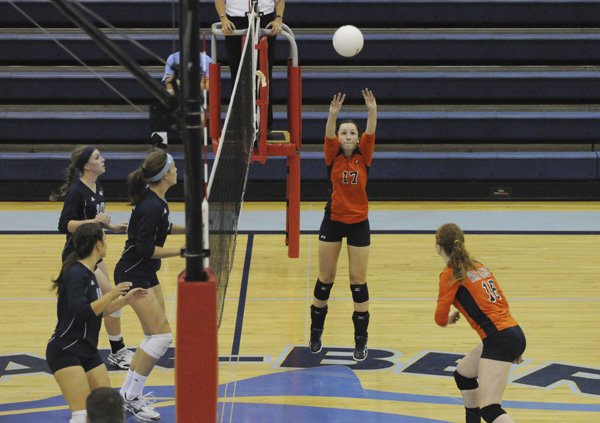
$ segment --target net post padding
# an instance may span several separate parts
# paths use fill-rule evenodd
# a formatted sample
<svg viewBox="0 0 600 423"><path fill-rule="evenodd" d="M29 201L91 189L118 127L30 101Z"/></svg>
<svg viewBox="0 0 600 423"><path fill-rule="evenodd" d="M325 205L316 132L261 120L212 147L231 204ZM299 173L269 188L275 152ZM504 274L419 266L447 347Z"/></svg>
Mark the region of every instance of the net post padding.
<svg viewBox="0 0 600 423"><path fill-rule="evenodd" d="M286 222L286 231L289 258L299 258L300 220L300 153L287 158L288 165L287 186L287 191L288 197L287 201Z"/></svg>
<svg viewBox="0 0 600 423"><path fill-rule="evenodd" d="M177 331L175 355L176 422L181 423L186 423L198 421L209 422L215 422L217 418L218 378L217 317L216 278L214 272L210 269L205 269L208 281L189 282L185 280L185 271L178 276L177 303Z"/></svg>
<svg viewBox="0 0 600 423"><path fill-rule="evenodd" d="M300 233L301 165L300 155L302 135L301 131L302 125L302 95L301 68L288 63L288 121L290 136L290 144L293 148L295 154L288 154L287 159L288 165L287 182L287 199L286 222L288 253L288 258L299 258Z"/></svg>

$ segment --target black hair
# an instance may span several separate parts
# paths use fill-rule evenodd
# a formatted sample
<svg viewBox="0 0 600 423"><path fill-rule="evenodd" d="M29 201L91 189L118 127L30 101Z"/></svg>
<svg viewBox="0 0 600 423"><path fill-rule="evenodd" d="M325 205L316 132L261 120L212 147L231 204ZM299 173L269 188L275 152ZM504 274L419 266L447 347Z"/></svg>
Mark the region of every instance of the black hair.
<svg viewBox="0 0 600 423"><path fill-rule="evenodd" d="M81 259L85 259L91 255L95 246L98 241L103 241L104 233L100 225L96 223L84 223L77 228L73 234L73 242L74 250L66 259L63 264L59 275L56 280L53 280L52 289L59 291L65 281L63 280L66 272L74 263Z"/></svg>

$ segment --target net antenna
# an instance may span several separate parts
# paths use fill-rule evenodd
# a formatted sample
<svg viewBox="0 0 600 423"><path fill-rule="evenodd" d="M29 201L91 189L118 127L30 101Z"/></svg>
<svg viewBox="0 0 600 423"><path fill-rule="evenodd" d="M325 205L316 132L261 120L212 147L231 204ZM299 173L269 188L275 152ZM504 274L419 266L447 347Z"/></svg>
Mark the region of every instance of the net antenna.
<svg viewBox="0 0 600 423"><path fill-rule="evenodd" d="M176 413L178 423L196 421L201 414L204 421L216 421L216 409L218 390L218 375L216 284L214 274L203 266L204 259L209 253L203 246L202 201L204 197L204 181L201 170L202 156L202 115L200 98L198 0L180 0L181 95L177 99L167 92L166 88L151 76L123 50L98 29L72 0L49 0L59 11L85 32L113 59L127 70L158 100L161 105L176 114L175 119L184 143L185 158L186 230L186 270L178 278L178 296L175 379Z"/></svg>

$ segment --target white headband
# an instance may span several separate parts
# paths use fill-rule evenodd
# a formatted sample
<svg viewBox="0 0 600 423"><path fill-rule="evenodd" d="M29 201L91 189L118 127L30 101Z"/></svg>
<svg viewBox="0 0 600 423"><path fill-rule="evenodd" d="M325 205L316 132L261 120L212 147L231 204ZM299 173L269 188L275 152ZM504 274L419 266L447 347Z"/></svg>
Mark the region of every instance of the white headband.
<svg viewBox="0 0 600 423"><path fill-rule="evenodd" d="M165 165L163 168L159 173L152 177L151 177L147 179L151 182L156 182L162 179L167 171L169 170L170 166L174 163L174 159L171 155L167 153L167 160Z"/></svg>

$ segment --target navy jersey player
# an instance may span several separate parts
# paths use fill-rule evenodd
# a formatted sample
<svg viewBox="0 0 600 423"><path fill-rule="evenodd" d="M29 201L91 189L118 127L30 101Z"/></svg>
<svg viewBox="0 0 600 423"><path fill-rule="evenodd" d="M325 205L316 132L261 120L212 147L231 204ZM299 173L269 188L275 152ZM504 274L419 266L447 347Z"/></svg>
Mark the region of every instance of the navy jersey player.
<svg viewBox="0 0 600 423"><path fill-rule="evenodd" d="M70 423L86 423L86 399L91 390L103 386L110 387L110 382L107 370L98 353L98 338L103 314L109 314L147 295L147 291L140 288L130 290L132 282L122 282L105 294L101 293L94 271L97 262L105 256L107 247L105 234L99 224L87 223L78 226L73 235L73 251L63 263L61 271L53 286L58 295L57 310L57 324L54 332L47 345L46 354L47 363L63 394L72 414Z"/></svg>
<svg viewBox="0 0 600 423"><path fill-rule="evenodd" d="M120 391L124 399L126 410L142 420L159 420L161 415L152 407L152 400L142 393L147 378L158 360L164 355L172 341L172 332L166 315L164 298L157 274L161 266L161 258L180 256L180 248L164 247L168 234L184 234L185 227L169 223L169 207L165 197L167 191L177 183L177 170L172 156L160 148L151 152L140 167L129 175L128 181L130 198L133 208L128 229L128 236L123 253L115 268L114 282L131 281L134 287L148 288L148 296L132 305L139 319L144 332L144 339L136 351L124 383Z"/></svg>
<svg viewBox="0 0 600 423"><path fill-rule="evenodd" d="M125 232L128 223L111 224L111 219L105 212L106 205L103 189L98 180L101 175L105 173L105 159L94 146L83 146L75 149L72 153L66 181L49 199L56 200L64 197L64 202L58 225L59 232L66 234L66 240L62 255L63 263L73 250L73 234L80 225L93 222L100 224L103 228L116 232ZM110 363L122 369L128 369L133 355L126 347L121 333L120 310L105 318L105 324L111 347L111 352L107 358ZM113 289L105 262L100 262L95 273L101 290L104 294Z"/></svg>

